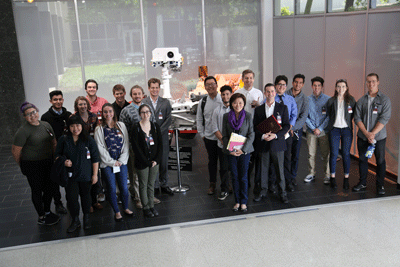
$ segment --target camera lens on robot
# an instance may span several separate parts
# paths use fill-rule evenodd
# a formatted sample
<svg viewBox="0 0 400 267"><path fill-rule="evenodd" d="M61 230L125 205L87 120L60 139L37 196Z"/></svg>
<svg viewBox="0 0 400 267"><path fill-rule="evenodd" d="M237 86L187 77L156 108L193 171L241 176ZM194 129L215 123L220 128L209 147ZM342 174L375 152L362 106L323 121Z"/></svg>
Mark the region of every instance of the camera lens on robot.
<svg viewBox="0 0 400 267"><path fill-rule="evenodd" d="M174 53L171 51L170 50L167 54L168 58L173 58L174 57Z"/></svg>

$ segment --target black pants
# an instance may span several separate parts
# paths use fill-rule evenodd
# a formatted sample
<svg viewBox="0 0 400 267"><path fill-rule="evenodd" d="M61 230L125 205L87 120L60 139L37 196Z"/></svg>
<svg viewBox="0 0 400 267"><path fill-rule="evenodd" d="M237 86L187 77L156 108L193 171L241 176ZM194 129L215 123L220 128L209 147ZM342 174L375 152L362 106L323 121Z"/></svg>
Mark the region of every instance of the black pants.
<svg viewBox="0 0 400 267"><path fill-rule="evenodd" d="M375 155L377 168L376 171L376 186L384 186L384 180L386 172L385 150L386 144L386 137L385 139L377 141L375 145L375 149L374 153ZM368 141L364 141L362 138L357 138L357 145L359 156L359 161L360 183L366 185L367 176L368 172L368 158L364 157L367 150L369 145L370 145Z"/></svg>
<svg viewBox="0 0 400 267"><path fill-rule="evenodd" d="M85 182L80 182L69 180L66 188L66 192L67 206L69 211L72 218L78 217L80 212L79 201L79 195L81 199L81 206L84 214L89 214L91 205L90 188L91 190L91 181Z"/></svg>
<svg viewBox="0 0 400 267"><path fill-rule="evenodd" d="M62 204L61 197L60 186L58 186L55 191L53 196L54 200L54 203L56 206Z"/></svg>
<svg viewBox="0 0 400 267"><path fill-rule="evenodd" d="M220 164L220 170L221 188L221 192L228 192L229 190L229 171L228 155L224 154L223 149L219 147L217 148L218 154L218 156Z"/></svg>
<svg viewBox="0 0 400 267"><path fill-rule="evenodd" d="M57 187L57 184L51 180L50 176L51 168L53 163L52 159L45 159L47 160L31 161L21 161L21 170L23 174L27 177L29 184L31 188L31 195L32 201L37 212L39 216L44 216L45 212L49 212L52 199Z"/></svg>
<svg viewBox="0 0 400 267"><path fill-rule="evenodd" d="M217 170L218 166L217 167L218 161L218 148L217 141L215 140L210 140L206 138L204 138L205 145L208 155L209 160L208 164L209 178L210 183L216 183L217 177L216 179L217 174Z"/></svg>

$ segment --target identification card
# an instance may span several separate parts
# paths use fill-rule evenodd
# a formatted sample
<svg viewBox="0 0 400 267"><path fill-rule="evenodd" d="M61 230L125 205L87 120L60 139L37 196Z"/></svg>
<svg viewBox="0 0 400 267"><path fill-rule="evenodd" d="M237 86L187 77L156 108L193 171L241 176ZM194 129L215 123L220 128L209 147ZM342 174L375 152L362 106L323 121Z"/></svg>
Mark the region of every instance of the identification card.
<svg viewBox="0 0 400 267"><path fill-rule="evenodd" d="M71 178L73 174L72 172L68 172L68 177Z"/></svg>
<svg viewBox="0 0 400 267"><path fill-rule="evenodd" d="M149 139L149 143L150 145L154 145L154 140L152 136L150 136Z"/></svg>
<svg viewBox="0 0 400 267"><path fill-rule="evenodd" d="M118 166L113 166L113 173L119 173L120 171L120 167Z"/></svg>
<svg viewBox="0 0 400 267"><path fill-rule="evenodd" d="M378 114L378 108L376 105L373 110L373 114Z"/></svg>
<svg viewBox="0 0 400 267"><path fill-rule="evenodd" d="M352 107L350 106L348 106L348 112L349 114L353 113Z"/></svg>
<svg viewBox="0 0 400 267"><path fill-rule="evenodd" d="M160 110L159 115L158 117L160 121L161 119L162 121L163 117L162 112Z"/></svg>
<svg viewBox="0 0 400 267"><path fill-rule="evenodd" d="M90 159L91 157L89 149L86 147L87 153L87 159Z"/></svg>
<svg viewBox="0 0 400 267"><path fill-rule="evenodd" d="M277 121L280 125L282 122L282 120L280 115L277 115Z"/></svg>
<svg viewBox="0 0 400 267"><path fill-rule="evenodd" d="M322 107L322 115L326 115L326 108L324 107Z"/></svg>

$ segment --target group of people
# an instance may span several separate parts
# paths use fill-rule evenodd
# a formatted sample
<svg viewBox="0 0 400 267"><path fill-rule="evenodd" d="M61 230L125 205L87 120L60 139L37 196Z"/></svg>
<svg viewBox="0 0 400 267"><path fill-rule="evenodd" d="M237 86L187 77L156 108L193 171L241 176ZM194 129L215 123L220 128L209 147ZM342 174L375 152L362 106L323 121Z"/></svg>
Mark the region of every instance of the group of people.
<svg viewBox="0 0 400 267"><path fill-rule="evenodd" d="M253 87L255 73L248 69L242 72L243 87L233 93L231 86L221 86L219 95L216 78L210 76L205 79L204 85L208 95L201 100L198 106L196 119L198 132L203 139L208 155L209 186L208 194L213 195L216 191L218 163L221 182L221 191L217 199L224 200L233 190L235 202L233 210L247 212L248 192L251 173L254 169L254 201L258 202L267 196L268 191L274 194L278 193L282 203L288 203L287 191L293 192L297 184L296 180L304 125L306 129L306 137L308 148L308 165L309 173L303 180L307 183L315 180L317 147L320 148L324 171L323 182L333 188L337 188L336 164L340 149L343 160L344 175L343 180L343 190L349 190L350 152L353 136L353 121L358 126L357 145L359 156L359 168L360 178L358 184L351 189L356 192L365 189L368 170L368 162L367 151L375 153L377 169L376 182L377 194L381 195L385 194L384 179L386 171L385 153L386 135L386 125L391 115L391 100L379 90L379 76L372 72L366 78L367 93L356 102L350 91L347 80L341 79L336 80L334 95L330 97L323 93L324 79L318 76L311 79L313 93L307 97L302 91L306 76L297 73L292 80L293 88L287 89L288 79L285 75L277 76L274 83L267 83L262 91ZM261 132L259 125L272 115L280 126L280 130L272 132ZM229 151L228 145L233 132L246 138L242 148ZM229 172L231 176L232 186L229 182Z"/></svg>
<svg viewBox="0 0 400 267"><path fill-rule="evenodd" d="M233 211L247 212L247 207L251 175L254 169L254 201L258 202L267 196L267 192L278 193L282 202L288 203L287 193L295 190L301 143L305 124L308 149L309 174L303 180L308 183L315 180L317 147L320 147L324 170L323 182L333 188L337 187L336 164L340 146L344 166L343 188L349 190L350 150L353 138L353 119L358 128L357 139L360 179L353 191L365 190L368 165L367 150L373 146L377 165L377 194L384 194L386 126L391 114L391 101L379 89L379 75L372 73L366 76L368 92L356 102L351 95L347 81L343 79L336 80L334 95L330 97L323 93L324 79L318 76L311 79L313 93L307 97L302 91L306 77L301 74L294 75L291 89L287 89L288 79L284 74L277 76L274 83L267 83L262 91L253 87L255 75L252 70L247 69L242 72L243 87L234 92L229 85L221 86L219 95L217 81L213 75L205 78L204 85L208 94L199 101L196 120L198 132L203 139L208 155L209 187L207 193L212 196L216 191L218 163L222 189L217 199L223 201L234 191L234 202ZM61 199L60 188L55 177L65 172L67 179L65 187L67 204L71 217L71 223L66 232L73 232L81 226L79 196L83 213L83 228L91 228L89 214L102 207L99 200L104 188L115 214L114 219L118 222L123 221L123 216L134 216L128 205L129 193L135 201L136 207L143 210L144 217L152 217L160 215L153 206L161 201L154 196L156 188L169 196L174 194L168 184L168 161L169 143L168 132L171 122L171 105L169 100L159 96L161 81L152 77L148 82L149 97L144 98L144 89L137 84L130 89L131 103L125 100L126 92L124 86L118 84L113 87L115 102L111 104L105 99L97 96L98 83L91 79L85 82L86 96L77 97L74 104L74 114L70 113L63 106L63 93L58 90L50 92L51 108L39 119L39 109L26 101L19 109L26 120L16 133L12 147L12 155L27 178L32 192L32 201L39 217L38 224L52 225L57 223L61 218L49 209L53 198L57 214L67 214ZM263 133L258 126L273 115L281 130ZM228 149L228 143L233 133L246 138L242 146L235 149ZM122 213L119 207L122 203Z"/></svg>
<svg viewBox="0 0 400 267"><path fill-rule="evenodd" d="M12 153L22 172L27 177L32 193L32 201L38 214L38 224L51 225L56 224L61 218L49 209L53 198L57 213L66 215L67 211L61 200L60 185L62 179L66 180L65 188L67 205L72 221L66 232L72 233L82 226L79 217L81 205L83 213L83 229L91 228L89 216L94 210L103 208L99 200L104 190L115 214L114 219L118 222L123 220L122 213L129 217L135 215L129 208L129 191L136 203L136 207L143 209L144 216L151 217L159 215L153 205L161 202L154 196L155 188L166 194L175 195L168 185L168 129L171 123L171 106L169 101L159 96L161 81L153 77L148 82L150 97L144 98L144 89L138 85L133 86L130 92L132 103L125 101L125 87L119 84L114 86L113 91L115 102L111 104L105 99L97 96L98 86L97 82L91 79L85 82L86 96L77 97L74 104L75 113L71 114L63 106L63 94L58 89L49 93L51 106L39 121L39 109L33 104L25 101L19 109L26 120L16 133L12 147ZM128 173L129 173L130 186L128 190ZM122 212L118 205L119 201L122 206Z"/></svg>

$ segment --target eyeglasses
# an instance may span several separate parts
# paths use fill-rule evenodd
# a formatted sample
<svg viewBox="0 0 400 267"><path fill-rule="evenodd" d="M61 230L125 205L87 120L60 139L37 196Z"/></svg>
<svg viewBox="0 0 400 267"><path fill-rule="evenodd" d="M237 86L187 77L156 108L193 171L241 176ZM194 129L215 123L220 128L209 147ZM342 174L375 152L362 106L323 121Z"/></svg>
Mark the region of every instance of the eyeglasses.
<svg viewBox="0 0 400 267"><path fill-rule="evenodd" d="M143 111L139 113L143 114L147 114L152 112L150 111Z"/></svg>
<svg viewBox="0 0 400 267"><path fill-rule="evenodd" d="M24 115L26 117L28 117L33 116L37 114L37 110L35 110L31 112Z"/></svg>
<svg viewBox="0 0 400 267"><path fill-rule="evenodd" d="M205 87L212 87L216 85L216 83L208 83L210 84L205 84Z"/></svg>
<svg viewBox="0 0 400 267"><path fill-rule="evenodd" d="M277 86L284 87L286 87L288 85L279 83L278 82Z"/></svg>
<svg viewBox="0 0 400 267"><path fill-rule="evenodd" d="M337 78L336 83L343 82L347 82L347 80L345 79L338 79Z"/></svg>

